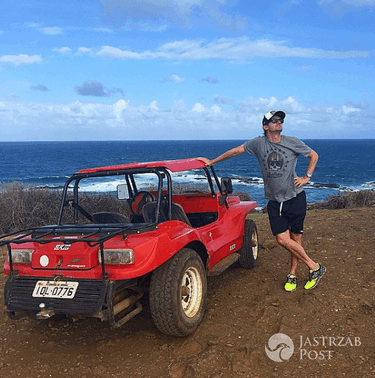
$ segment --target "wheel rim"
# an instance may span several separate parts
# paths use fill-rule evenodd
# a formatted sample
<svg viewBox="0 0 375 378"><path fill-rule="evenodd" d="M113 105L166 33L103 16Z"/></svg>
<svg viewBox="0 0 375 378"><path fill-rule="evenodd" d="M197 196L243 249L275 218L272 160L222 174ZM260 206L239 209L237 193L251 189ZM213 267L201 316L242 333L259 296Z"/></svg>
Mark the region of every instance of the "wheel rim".
<svg viewBox="0 0 375 378"><path fill-rule="evenodd" d="M252 234L252 252L254 260L257 260L258 254L258 235L255 229L253 229Z"/></svg>
<svg viewBox="0 0 375 378"><path fill-rule="evenodd" d="M201 306L203 289L201 276L197 268L191 267L187 269L183 277L181 287L181 301L182 309L185 315L190 318L193 317L198 313Z"/></svg>

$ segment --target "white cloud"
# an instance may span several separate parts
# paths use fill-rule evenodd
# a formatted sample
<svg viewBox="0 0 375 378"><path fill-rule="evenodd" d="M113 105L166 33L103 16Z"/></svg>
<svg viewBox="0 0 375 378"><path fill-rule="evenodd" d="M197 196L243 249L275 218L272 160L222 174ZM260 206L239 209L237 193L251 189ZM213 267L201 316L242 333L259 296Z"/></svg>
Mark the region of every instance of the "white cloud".
<svg viewBox="0 0 375 378"><path fill-rule="evenodd" d="M120 48L109 46L105 46L101 48L101 49L97 54L97 56L102 57L116 59L145 59L147 55L146 53L142 54L137 53L119 49Z"/></svg>
<svg viewBox="0 0 375 378"><path fill-rule="evenodd" d="M361 112L361 109L360 108L351 106L343 105L342 108L343 113L346 115L348 115L352 113L357 113Z"/></svg>
<svg viewBox="0 0 375 378"><path fill-rule="evenodd" d="M151 108L155 110L159 110L159 108L157 104L157 101L155 100L151 102L150 107Z"/></svg>
<svg viewBox="0 0 375 378"><path fill-rule="evenodd" d="M16 55L6 55L0 56L0 63L14 65L14 66L25 65L40 63L43 61L42 57L39 55L30 55L32 56L25 54L20 54Z"/></svg>
<svg viewBox="0 0 375 378"><path fill-rule="evenodd" d="M69 55L71 52L71 48L67 47L63 47L59 48L56 48L52 50L55 51L62 55Z"/></svg>
<svg viewBox="0 0 375 378"><path fill-rule="evenodd" d="M287 115L283 134L306 138L357 138L363 135L375 138L375 132L371 123L375 113L363 104L342 104L338 106L315 105L313 106L302 103L295 97L290 96L282 99L274 97L246 98L238 105L225 110L218 104L205 104L197 100L190 109L182 99L162 109L155 100L148 104L135 106L127 99L120 99L112 104L76 101L68 104L27 102L14 98L2 99L0 105L0 123L3 127L4 133L0 135L1 140L54 140L143 139L245 139L254 137L262 134L261 121L264 114L270 110L284 110Z"/></svg>
<svg viewBox="0 0 375 378"><path fill-rule="evenodd" d="M59 27L56 26L52 27L44 27L37 23L29 23L28 26L36 29L43 34L48 35L59 35L63 34L63 29Z"/></svg>
<svg viewBox="0 0 375 378"><path fill-rule="evenodd" d="M284 41L273 41L265 39L255 40L251 40L245 36L241 38L222 38L215 41L204 44L203 41L179 41L163 45L160 50L165 53L180 59L198 60L207 59L229 59L240 60L247 59L258 56L263 57L292 57L315 58L343 58L368 56L369 52L351 51L335 51L323 50L315 48L291 47L286 46Z"/></svg>
<svg viewBox="0 0 375 378"><path fill-rule="evenodd" d="M127 108L128 108L130 102L129 100L119 99L113 106L113 113L117 120L117 121L121 122L123 121L122 116L122 112Z"/></svg>
<svg viewBox="0 0 375 378"><path fill-rule="evenodd" d="M134 128L138 120L141 125L145 125L149 120L151 128L160 123L162 125L163 120L161 115L165 112L161 109L160 109L156 101L152 101L149 105L141 105L137 107L131 106L129 100L120 99L113 105L112 110L112 114L115 118L112 126L122 125L130 129ZM147 132L143 137L148 137Z"/></svg>
<svg viewBox="0 0 375 378"><path fill-rule="evenodd" d="M93 51L91 48L81 47L77 49L76 55L79 56L86 55L90 55L94 52Z"/></svg>
<svg viewBox="0 0 375 378"><path fill-rule="evenodd" d="M59 27L43 27L39 29L43 34L48 35L58 35L63 34L63 30Z"/></svg>
<svg viewBox="0 0 375 378"><path fill-rule="evenodd" d="M144 60L162 59L167 60L192 60L221 59L233 61L244 61L249 60L255 57L261 57L276 58L281 57L323 59L335 59L362 58L370 56L370 52L353 50L345 51L324 50L316 48L296 47L288 47L285 41L272 41L267 39L251 40L245 36L240 38L222 38L211 42L207 42L203 40L184 40L169 42L161 46L158 50L154 51L137 52L128 50L123 50L119 48L111 46L104 46L97 52L97 56L115 59Z"/></svg>
<svg viewBox="0 0 375 378"><path fill-rule="evenodd" d="M222 112L221 107L216 104L212 105L211 107L207 107L203 104L199 102L196 102L193 106L191 110L192 113L206 113L206 115L216 115Z"/></svg>
<svg viewBox="0 0 375 378"><path fill-rule="evenodd" d="M113 30L112 30L108 28L94 28L94 31L104 33L113 33Z"/></svg>
<svg viewBox="0 0 375 378"><path fill-rule="evenodd" d="M198 102L199 103L195 103L192 109L192 112L201 113L205 111L206 109L204 105L202 103Z"/></svg>
<svg viewBox="0 0 375 378"><path fill-rule="evenodd" d="M86 119L87 123L93 118L101 116L101 105L93 103L84 103L77 101L69 105L62 106L62 112L66 114L69 117L73 117L77 119L82 125L81 119Z"/></svg>
<svg viewBox="0 0 375 378"><path fill-rule="evenodd" d="M210 111L213 113L221 113L221 108L216 104L212 106L211 105Z"/></svg>
<svg viewBox="0 0 375 378"><path fill-rule="evenodd" d="M180 77L176 74L172 74L168 76L162 81L167 82L172 82L176 84L179 84L184 82L186 80Z"/></svg>

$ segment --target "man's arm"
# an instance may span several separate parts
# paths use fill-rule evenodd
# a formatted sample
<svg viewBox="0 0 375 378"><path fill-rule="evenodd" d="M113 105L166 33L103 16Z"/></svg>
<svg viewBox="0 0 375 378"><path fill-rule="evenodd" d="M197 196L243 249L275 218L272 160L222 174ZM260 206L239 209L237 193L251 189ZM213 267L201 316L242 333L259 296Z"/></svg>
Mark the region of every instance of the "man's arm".
<svg viewBox="0 0 375 378"><path fill-rule="evenodd" d="M242 154L245 152L244 145L239 145L241 146L236 147L225 152L214 159L212 160L205 158L201 158L206 164L207 166L211 166L215 164L223 161L228 159Z"/></svg>
<svg viewBox="0 0 375 378"><path fill-rule="evenodd" d="M310 179L310 178L306 176L306 174L310 174L312 175L314 171L319 157L317 153L313 150L312 149L308 157L309 159L309 163L307 168L306 173L303 177L295 177L295 184L297 188L299 188L306 184Z"/></svg>

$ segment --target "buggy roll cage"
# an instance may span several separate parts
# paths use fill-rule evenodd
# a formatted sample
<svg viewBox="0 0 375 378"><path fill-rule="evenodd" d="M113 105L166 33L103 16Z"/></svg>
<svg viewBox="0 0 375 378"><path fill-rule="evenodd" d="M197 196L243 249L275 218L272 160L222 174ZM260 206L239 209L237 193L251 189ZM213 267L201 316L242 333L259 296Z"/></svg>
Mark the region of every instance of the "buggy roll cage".
<svg viewBox="0 0 375 378"><path fill-rule="evenodd" d="M79 184L82 179L98 177L104 177L124 175L130 197L134 196L138 193L138 189L134 177L135 174L141 174L152 173L158 176L158 186L157 190L158 194L157 198L156 215L156 223L159 223L160 217L160 205L162 201L166 199L168 204L168 215L169 219L172 219L172 182L171 175L168 169L164 167L156 167L152 168L144 168L122 169L103 171L85 172L83 173L79 172L72 175L68 180L64 186L58 217L58 226L62 225L62 220L64 209L68 205L73 208L74 224L78 224L78 213L80 212L90 220L90 216L79 204L79 198L78 194L79 190ZM208 167L203 167L206 177L208 181L212 196L215 197L215 192L212 175L222 197L225 193L213 167L211 165L211 175ZM162 196L163 182L163 178L167 178L167 196ZM73 199L67 200L67 195L72 182L74 182L73 191Z"/></svg>

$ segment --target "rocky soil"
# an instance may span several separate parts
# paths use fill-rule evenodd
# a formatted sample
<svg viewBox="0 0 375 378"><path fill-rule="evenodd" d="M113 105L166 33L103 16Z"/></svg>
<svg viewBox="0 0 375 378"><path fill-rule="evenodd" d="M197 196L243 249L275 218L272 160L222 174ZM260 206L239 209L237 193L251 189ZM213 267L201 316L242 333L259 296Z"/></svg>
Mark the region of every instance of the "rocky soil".
<svg viewBox="0 0 375 378"><path fill-rule="evenodd" d="M293 294L284 292L283 285L289 266L289 254L276 245L270 232L266 215L254 214L262 244L258 266L251 270L230 268L221 275L208 279L208 308L203 322L196 332L188 338L174 338L163 335L154 327L147 309L118 330L92 319L69 320L52 318L46 322L24 319L13 321L7 318L4 306L0 313L0 374L5 377L64 377L97 378L124 377L225 378L260 377L375 377L375 238L374 234L375 207L349 210L309 210L306 222L304 246L313 259L326 265L327 272L316 289L308 292L302 287L307 276L307 268L301 265L298 270L299 286ZM294 351L291 355L277 354L286 358L284 362L276 362L267 356L265 348L272 349L269 338L278 333L283 333L292 340ZM1 291L7 276L1 275ZM1 263L4 259L5 249L1 249Z"/></svg>

